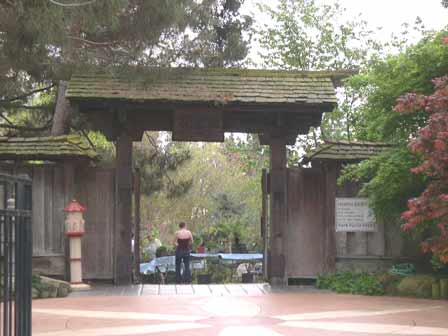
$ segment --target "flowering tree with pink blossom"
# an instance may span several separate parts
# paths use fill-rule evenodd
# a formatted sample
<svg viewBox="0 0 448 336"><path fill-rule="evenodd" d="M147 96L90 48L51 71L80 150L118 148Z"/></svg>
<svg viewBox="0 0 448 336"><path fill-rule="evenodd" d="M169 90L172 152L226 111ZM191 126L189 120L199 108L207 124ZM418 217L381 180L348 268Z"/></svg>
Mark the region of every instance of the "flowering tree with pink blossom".
<svg viewBox="0 0 448 336"><path fill-rule="evenodd" d="M437 263L448 264L448 76L432 80L436 91L428 96L411 93L399 98L395 110L400 113L412 113L418 110L424 110L429 116L426 126L420 129L416 137L410 141L409 147L412 152L421 157L421 164L411 170L413 173L426 175L429 181L424 191L417 197L409 200L408 205L409 209L402 214L402 218L405 222L402 226L403 230L408 231L428 224L432 229L433 235L422 243L423 252L432 254ZM448 39L444 39L443 43L448 43Z"/></svg>

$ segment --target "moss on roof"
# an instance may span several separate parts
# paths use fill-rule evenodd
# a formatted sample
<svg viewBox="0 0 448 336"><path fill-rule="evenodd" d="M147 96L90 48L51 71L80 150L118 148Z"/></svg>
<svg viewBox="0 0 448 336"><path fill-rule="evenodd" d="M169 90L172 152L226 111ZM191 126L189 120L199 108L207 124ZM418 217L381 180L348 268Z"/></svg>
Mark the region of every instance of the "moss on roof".
<svg viewBox="0 0 448 336"><path fill-rule="evenodd" d="M101 72L96 72L74 75L69 82L67 96L70 100L88 100L92 99L146 101L193 102L234 103L259 103L318 104L336 104L335 87L334 82L350 74L346 72L311 72L241 69L181 69L167 68L165 69L156 69L138 74L131 71L121 71L119 75Z"/></svg>
<svg viewBox="0 0 448 336"><path fill-rule="evenodd" d="M92 160L98 159L98 155L84 139L77 135L71 134L72 135L67 135L51 137L41 137L19 138L0 137L0 159L5 160L47 160L52 161L57 160L61 160L69 158L86 158Z"/></svg>
<svg viewBox="0 0 448 336"><path fill-rule="evenodd" d="M306 154L301 163L306 164L311 161L316 160L352 161L359 161L367 159L379 154L392 146L390 144L374 142L360 141L330 141L328 140L321 144L314 150Z"/></svg>

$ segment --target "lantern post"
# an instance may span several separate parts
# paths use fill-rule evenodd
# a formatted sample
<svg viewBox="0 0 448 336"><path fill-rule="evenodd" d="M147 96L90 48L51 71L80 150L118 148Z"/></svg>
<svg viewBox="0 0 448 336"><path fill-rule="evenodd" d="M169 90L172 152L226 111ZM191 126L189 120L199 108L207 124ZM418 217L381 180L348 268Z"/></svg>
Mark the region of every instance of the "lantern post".
<svg viewBox="0 0 448 336"><path fill-rule="evenodd" d="M91 288L82 282L82 248L81 239L85 232L85 222L82 214L86 211L85 207L75 200L73 200L65 207L64 212L66 213L65 228L65 235L69 238L70 256L70 281L72 289L86 289Z"/></svg>

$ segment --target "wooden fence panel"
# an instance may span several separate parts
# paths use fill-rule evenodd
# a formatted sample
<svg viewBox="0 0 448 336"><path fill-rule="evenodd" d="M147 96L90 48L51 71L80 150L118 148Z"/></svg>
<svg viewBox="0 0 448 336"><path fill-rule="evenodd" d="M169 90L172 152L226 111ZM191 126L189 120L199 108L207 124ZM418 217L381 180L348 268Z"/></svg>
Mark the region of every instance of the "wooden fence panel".
<svg viewBox="0 0 448 336"><path fill-rule="evenodd" d="M32 208L32 215L33 221L32 225L33 233L33 256L38 256L45 255L45 226L46 228L45 215L45 172L44 168L38 167L33 170L32 197L33 201Z"/></svg>
<svg viewBox="0 0 448 336"><path fill-rule="evenodd" d="M63 210L68 200L65 179L65 170L63 165L22 166L21 167L0 165L0 171L10 174L25 174L32 178L33 258L33 266L36 271L49 275L67 276L65 266L67 240L64 234L64 225L65 215ZM85 279L113 279L113 248L115 192L115 169L84 168L78 169L75 179L75 195L79 202L87 206L88 210L85 215L86 225L86 234L83 238L83 274Z"/></svg>
<svg viewBox="0 0 448 336"><path fill-rule="evenodd" d="M43 170L43 190L44 188L43 198L44 204L43 202L44 225L43 232L44 230L44 248L47 253L53 250L53 241L55 237L53 227L56 226L53 220L53 196L54 188L53 190L54 183L53 185L54 170L50 168ZM58 240L62 239L58 236ZM64 223L59 223L60 226Z"/></svg>
<svg viewBox="0 0 448 336"><path fill-rule="evenodd" d="M65 204L64 176L64 169L61 167L55 167L53 171L53 185L52 212L53 223L52 232L51 249L56 253L60 254L64 254L65 248L65 237L64 226L65 218L64 209L67 204Z"/></svg>
<svg viewBox="0 0 448 336"><path fill-rule="evenodd" d="M63 168L55 166L43 166L41 167L33 167L31 175L33 182L32 188L33 206L32 210L33 214L33 256L40 256L64 255L64 215L63 210L65 205L64 200Z"/></svg>

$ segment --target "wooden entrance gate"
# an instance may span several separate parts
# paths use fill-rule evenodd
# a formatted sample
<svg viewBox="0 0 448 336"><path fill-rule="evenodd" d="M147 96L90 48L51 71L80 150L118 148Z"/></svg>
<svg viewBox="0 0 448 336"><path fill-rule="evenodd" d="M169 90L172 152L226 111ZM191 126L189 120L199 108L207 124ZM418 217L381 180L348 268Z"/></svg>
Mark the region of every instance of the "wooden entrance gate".
<svg viewBox="0 0 448 336"><path fill-rule="evenodd" d="M269 230L266 223L264 231L271 231L270 235L276 236L280 235L284 238L282 247L285 266L285 283L293 283L297 280L306 279L314 279L320 274L330 271L334 268L335 257L334 244L334 191L333 184L329 183L330 173L324 169L312 168L288 168L285 173L286 179L286 225L280 232ZM263 199L267 198L270 202L275 201L275 195L268 198L267 195L270 191L270 183L268 183L268 192L263 194ZM270 265L271 270L275 269L275 265ZM272 211L278 211L271 205Z"/></svg>
<svg viewBox="0 0 448 336"><path fill-rule="evenodd" d="M313 278L324 272L325 236L325 185L322 172L316 169L288 169L288 191L287 195L288 201L288 214L286 238L286 267L288 279L301 278Z"/></svg>
<svg viewBox="0 0 448 336"><path fill-rule="evenodd" d="M86 233L83 238L83 279L113 279L113 256L115 216L115 169L111 168L87 168L79 171L76 180L79 181L76 193L78 199L84 203L88 210L85 214L85 227Z"/></svg>
<svg viewBox="0 0 448 336"><path fill-rule="evenodd" d="M285 253L285 230L287 226L286 177L284 171L287 165L286 146L295 144L298 134L306 134L311 126L319 126L323 113L332 111L336 104L335 85L348 73L324 72L286 72L246 69L242 71L234 69L179 69L159 70L149 89L141 80L131 81L118 75L109 75L108 71L73 75L69 82L66 97L77 111L85 114L95 128L105 134L108 140L116 141L116 205L116 237L114 246L116 250L114 263L116 283L130 284L131 254L130 224L132 216L132 141L140 141L144 131L165 131L172 132L173 139L181 141L224 141L224 132L241 132L258 134L262 145L270 145L272 200L270 234L269 240L270 256L270 278L272 284L284 285L286 272Z"/></svg>

